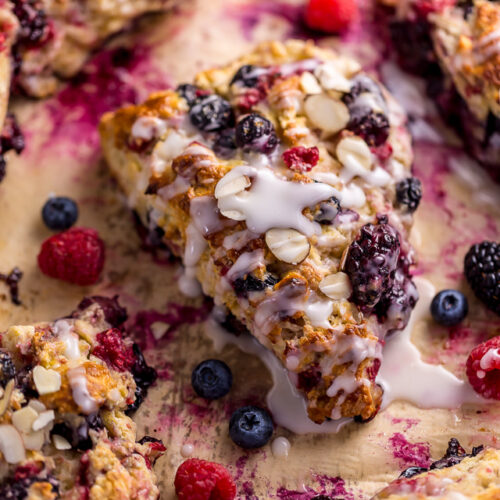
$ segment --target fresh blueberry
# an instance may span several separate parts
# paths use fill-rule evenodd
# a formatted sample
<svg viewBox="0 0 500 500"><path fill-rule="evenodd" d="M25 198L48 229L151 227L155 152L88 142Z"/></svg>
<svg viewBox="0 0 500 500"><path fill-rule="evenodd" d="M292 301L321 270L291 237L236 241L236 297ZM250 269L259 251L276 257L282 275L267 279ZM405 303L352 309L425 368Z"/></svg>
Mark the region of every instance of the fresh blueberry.
<svg viewBox="0 0 500 500"><path fill-rule="evenodd" d="M278 144L278 139L273 124L265 118L255 113L251 113L239 121L236 127L236 145L247 150L251 150L267 154L271 153L275 149Z"/></svg>
<svg viewBox="0 0 500 500"><path fill-rule="evenodd" d="M194 104L197 98L197 87L191 84L181 84L176 88L176 92L185 99L190 107Z"/></svg>
<svg viewBox="0 0 500 500"><path fill-rule="evenodd" d="M49 229L57 231L63 231L69 229L76 221L78 217L78 208L76 203L72 199L65 197L51 197L44 205L42 211L42 217L45 224Z"/></svg>
<svg viewBox="0 0 500 500"><path fill-rule="evenodd" d="M246 449L258 448L263 446L268 442L272 435L274 429L272 420L270 414L265 410L261 408L253 406L247 406L238 409L232 414L229 425L229 433L232 440L239 446Z"/></svg>
<svg viewBox="0 0 500 500"><path fill-rule="evenodd" d="M191 122L196 128L206 132L215 132L230 127L234 122L234 114L229 102L216 94L213 94L198 98L191 108L189 114Z"/></svg>
<svg viewBox="0 0 500 500"><path fill-rule="evenodd" d="M259 76L265 72L262 68L256 67L252 65L244 65L238 69L231 81L229 85L238 84L248 88L251 88L256 86L259 80Z"/></svg>
<svg viewBox="0 0 500 500"><path fill-rule="evenodd" d="M466 297L460 292L456 290L449 289L439 292L433 299L431 305L431 314L435 321L440 324L446 326L453 326L459 324L466 316L468 312L468 302Z"/></svg>
<svg viewBox="0 0 500 500"><path fill-rule="evenodd" d="M232 374L230 368L222 361L213 359L209 359L202 362L193 370L191 380L193 389L200 397L211 400L218 399L224 396L230 391L232 384Z"/></svg>

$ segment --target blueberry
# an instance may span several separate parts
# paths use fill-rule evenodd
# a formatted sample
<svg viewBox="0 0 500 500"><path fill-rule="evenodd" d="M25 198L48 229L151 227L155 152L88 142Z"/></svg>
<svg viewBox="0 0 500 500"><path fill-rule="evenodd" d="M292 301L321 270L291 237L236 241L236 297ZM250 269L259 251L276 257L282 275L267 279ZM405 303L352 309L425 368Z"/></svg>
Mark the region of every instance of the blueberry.
<svg viewBox="0 0 500 500"><path fill-rule="evenodd" d="M203 131L210 132L215 132L230 127L234 122L234 115L230 103L216 94L212 94L198 99L193 105L190 110L189 115L191 122L195 127Z"/></svg>
<svg viewBox="0 0 500 500"><path fill-rule="evenodd" d="M239 446L246 449L257 448L264 446L272 436L274 428L270 414L265 410L261 408L253 406L247 406L238 409L232 414L229 425L229 433L232 440Z"/></svg>
<svg viewBox="0 0 500 500"><path fill-rule="evenodd" d="M397 205L403 208L410 213L412 213L418 208L422 195L422 185L420 179L413 177L404 179L396 184L396 197Z"/></svg>
<svg viewBox="0 0 500 500"><path fill-rule="evenodd" d="M230 391L232 384L232 374L230 368L222 361L213 359L209 359L202 362L196 366L192 373L191 381L193 389L200 397L211 400L218 399L224 396Z"/></svg>
<svg viewBox="0 0 500 500"><path fill-rule="evenodd" d="M176 92L185 99L190 107L194 104L197 98L197 87L193 85L189 84L181 84L176 88Z"/></svg>
<svg viewBox="0 0 500 500"><path fill-rule="evenodd" d="M51 197L44 205L42 211L42 217L45 224L50 230L63 231L70 228L76 221L78 217L78 208L76 203L72 199L65 197Z"/></svg>
<svg viewBox="0 0 500 500"><path fill-rule="evenodd" d="M236 144L242 148L268 154L274 150L278 144L278 139L273 124L265 118L255 113L251 113L239 121L236 127Z"/></svg>
<svg viewBox="0 0 500 500"><path fill-rule="evenodd" d="M233 77L230 83L230 86L236 83L248 88L251 88L256 86L258 82L260 74L261 74L266 70L262 70L262 68L256 67L252 65L245 65L240 67Z"/></svg>
<svg viewBox="0 0 500 500"><path fill-rule="evenodd" d="M233 283L233 287L237 295L241 297L247 297L249 292L258 291L262 291L268 288L272 288L278 281L278 279L272 275L267 275L264 280L259 279L252 274L248 274L244 276L237 278Z"/></svg>
<svg viewBox="0 0 500 500"><path fill-rule="evenodd" d="M332 224L337 216L341 209L340 203L338 199L333 197L328 200L321 203L313 213L314 221L324 225L328 225Z"/></svg>
<svg viewBox="0 0 500 500"><path fill-rule="evenodd" d="M459 291L450 289L439 292L433 299L431 305L431 314L435 321L440 324L446 326L453 326L459 324L466 316L468 312L468 305L467 298Z"/></svg>
<svg viewBox="0 0 500 500"><path fill-rule="evenodd" d="M235 131L234 127L228 129L222 130L215 142L213 148L214 153L219 157L225 159L229 159L233 157L237 149Z"/></svg>

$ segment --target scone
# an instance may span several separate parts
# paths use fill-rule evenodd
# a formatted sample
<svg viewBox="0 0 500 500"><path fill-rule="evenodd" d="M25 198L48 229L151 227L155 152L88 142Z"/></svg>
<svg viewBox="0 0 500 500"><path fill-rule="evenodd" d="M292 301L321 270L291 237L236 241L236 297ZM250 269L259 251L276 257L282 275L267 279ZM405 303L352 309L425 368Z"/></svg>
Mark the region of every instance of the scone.
<svg viewBox="0 0 500 500"><path fill-rule="evenodd" d="M380 365L384 335L405 325L418 296L409 274L414 255L408 241L408 232L421 194L419 181L411 176L412 152L404 113L378 81L364 73L354 60L300 41L262 43L252 52L226 66L198 73L194 85L183 84L176 89L155 93L142 104L104 115L100 128L104 153L111 169L128 198L129 205L159 243L166 244L176 256L183 258L184 272L178 283L185 293L195 295L200 289L239 321L263 344L275 353L306 400L309 417L316 423L343 417L373 418L380 404L383 390L374 382Z"/></svg>
<svg viewBox="0 0 500 500"><path fill-rule="evenodd" d="M127 314L113 298L92 297L84 300L72 315L54 322L12 327L2 333L0 355L0 499L25 498L43 500L157 499L159 495L152 464L165 448L160 441L146 436L137 443L136 425L127 414L136 409L155 376L154 370L147 366L138 347L122 337L120 326Z"/></svg>
<svg viewBox="0 0 500 500"><path fill-rule="evenodd" d="M483 0L466 1L462 2L429 0L402 0L395 3L396 10L395 19L391 25L391 34L402 65L407 69L425 77L428 83L427 88L429 95L434 99L445 119L459 131L468 150L489 169L496 179L500 179L500 3Z"/></svg>
<svg viewBox="0 0 500 500"><path fill-rule="evenodd" d="M470 454L466 453L455 438L449 441L448 450L442 459L432 463L429 470L413 467L403 472L400 477L376 495L372 500L482 500L496 500L500 498L500 450L480 447L474 448Z"/></svg>

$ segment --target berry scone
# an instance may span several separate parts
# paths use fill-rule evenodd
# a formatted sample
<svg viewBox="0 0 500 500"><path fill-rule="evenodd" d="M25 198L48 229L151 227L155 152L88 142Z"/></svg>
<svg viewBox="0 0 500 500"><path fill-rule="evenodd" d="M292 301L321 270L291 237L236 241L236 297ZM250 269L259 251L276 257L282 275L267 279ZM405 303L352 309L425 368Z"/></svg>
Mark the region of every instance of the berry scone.
<svg viewBox="0 0 500 500"><path fill-rule="evenodd" d="M400 477L390 484L375 496L372 500L423 500L427 499L442 500L495 500L500 498L500 450L480 447L473 448L470 454L466 453L456 439L451 439L446 452L443 458L431 464L430 469L418 467L411 467L403 472Z"/></svg>
<svg viewBox="0 0 500 500"><path fill-rule="evenodd" d="M165 448L160 441L146 436L137 443L136 426L128 414L137 408L155 377L155 371L147 366L138 347L122 337L120 326L127 314L113 298L92 297L83 300L72 316L49 323L12 327L2 333L0 355L0 498L5 499L75 500L86 499L157 499L159 495L152 464Z"/></svg>
<svg viewBox="0 0 500 500"><path fill-rule="evenodd" d="M383 392L374 380L380 365L384 334L404 327L419 295L409 275L414 256L408 241L408 232L421 195L420 182L411 176L412 151L404 113L378 81L364 73L354 60L300 41L262 43L252 52L226 66L198 73L194 84L156 93L142 104L104 115L100 128L104 152L111 169L128 198L129 204L159 243L168 245L174 255L183 258L184 270L178 284L188 296L201 290L227 309L226 323L240 322L263 344L274 352L306 399L309 418L317 423L349 416L365 422L376 414Z"/></svg>
<svg viewBox="0 0 500 500"><path fill-rule="evenodd" d="M471 154L488 167L496 179L500 178L500 3L483 0L460 1L416 0L402 0L396 2L396 18L391 24L391 35L401 63L404 68L426 77L428 93L435 101L446 120L457 128Z"/></svg>

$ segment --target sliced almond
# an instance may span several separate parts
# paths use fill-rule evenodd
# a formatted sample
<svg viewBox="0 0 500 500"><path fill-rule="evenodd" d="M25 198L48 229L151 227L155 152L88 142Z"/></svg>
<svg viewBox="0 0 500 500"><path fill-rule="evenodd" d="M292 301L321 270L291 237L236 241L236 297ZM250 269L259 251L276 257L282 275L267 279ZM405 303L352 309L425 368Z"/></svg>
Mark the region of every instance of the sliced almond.
<svg viewBox="0 0 500 500"><path fill-rule="evenodd" d="M46 406L40 401L35 399L32 399L28 404L28 406L32 408L38 413L40 413L46 410Z"/></svg>
<svg viewBox="0 0 500 500"><path fill-rule="evenodd" d="M322 292L328 297L335 300L339 300L346 299L350 297L352 293L352 287L349 278L347 274L342 272L337 273L328 275L319 283L319 287Z"/></svg>
<svg viewBox="0 0 500 500"><path fill-rule="evenodd" d="M31 433L33 424L38 417L38 413L32 408L28 406L16 411L12 415L12 422L18 431L24 433Z"/></svg>
<svg viewBox="0 0 500 500"><path fill-rule="evenodd" d="M241 212L237 210L228 210L220 209L220 213L224 216L230 219L238 221L242 221L246 219L246 215Z"/></svg>
<svg viewBox="0 0 500 500"><path fill-rule="evenodd" d="M373 160L371 152L366 142L358 136L347 136L342 138L337 145L336 154L338 158L343 165L352 165L354 163L361 166L366 170L370 170Z"/></svg>
<svg viewBox="0 0 500 500"><path fill-rule="evenodd" d="M300 78L300 85L303 92L309 95L318 94L322 93L322 89L318 82L317 78L313 74L309 72L303 72Z"/></svg>
<svg viewBox="0 0 500 500"><path fill-rule="evenodd" d="M0 417L4 415L7 410L9 406L11 397L15 386L15 380L11 378L7 384L4 390L3 396L0 400Z"/></svg>
<svg viewBox="0 0 500 500"><path fill-rule="evenodd" d="M60 374L56 371L51 369L46 369L38 364L33 370L33 379L37 390L40 395L50 394L56 392L60 389L61 385L61 378Z"/></svg>
<svg viewBox="0 0 500 500"><path fill-rule="evenodd" d="M347 107L343 102L333 99L325 94L318 94L307 97L304 105L306 114L314 126L321 129L328 134L333 134L345 128L349 121L349 112Z"/></svg>
<svg viewBox="0 0 500 500"><path fill-rule="evenodd" d="M28 434L22 434L22 438L26 449L36 451L40 451L45 443L45 438L46 438L44 429L38 431L32 432Z"/></svg>
<svg viewBox="0 0 500 500"><path fill-rule="evenodd" d="M35 421L33 422L32 429L33 431L37 431L42 429L52 422L55 418L55 414L53 410L48 410L39 414Z"/></svg>
<svg viewBox="0 0 500 500"><path fill-rule="evenodd" d="M279 229L275 228L267 231L265 237L266 244L275 256L282 261L292 264L297 264L303 261L308 256L310 249L310 245L306 236L299 232L293 229Z"/></svg>
<svg viewBox="0 0 500 500"><path fill-rule="evenodd" d="M53 442L54 446L57 450L70 450L72 447L70 443L63 437L59 435L54 434L52 437Z"/></svg>
<svg viewBox="0 0 500 500"><path fill-rule="evenodd" d="M237 194L241 192L251 185L251 180L246 176L243 175L233 178L229 176L225 176L217 183L214 194L216 199Z"/></svg>
<svg viewBox="0 0 500 500"><path fill-rule="evenodd" d="M20 434L13 425L0 425L0 449L6 462L11 464L15 464L24 461L26 457L25 449L22 438Z"/></svg>
<svg viewBox="0 0 500 500"><path fill-rule="evenodd" d="M350 91L351 87L351 83L342 73L334 63L330 62L318 66L315 71L315 75L324 89L329 90L333 90L343 92L345 93Z"/></svg>

